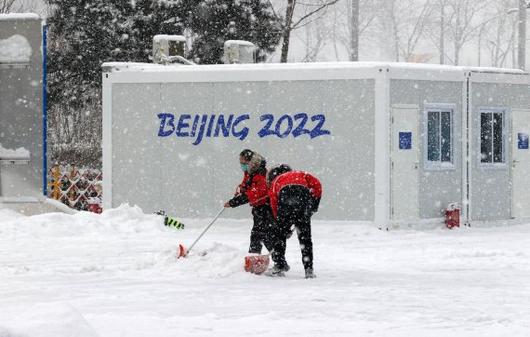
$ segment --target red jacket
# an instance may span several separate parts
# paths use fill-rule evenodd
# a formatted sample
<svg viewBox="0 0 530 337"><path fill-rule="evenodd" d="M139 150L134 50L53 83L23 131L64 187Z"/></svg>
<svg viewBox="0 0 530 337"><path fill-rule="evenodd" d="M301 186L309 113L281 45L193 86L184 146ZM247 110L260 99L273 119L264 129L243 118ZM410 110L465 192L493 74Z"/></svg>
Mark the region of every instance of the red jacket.
<svg viewBox="0 0 530 337"><path fill-rule="evenodd" d="M248 202L252 207L260 206L266 204L268 201L268 190L266 182L266 178L265 173L255 173L252 177L245 171L243 179L236 192L236 196L229 201L230 207L235 207L239 206Z"/></svg>
<svg viewBox="0 0 530 337"><path fill-rule="evenodd" d="M319 179L307 172L299 171L290 171L277 176L272 182L269 191L269 198L274 217L277 218L278 204L278 197L280 192L284 187L292 185L298 185L306 187L309 189L311 196L315 201L316 209L318 209L318 205L322 194L322 187Z"/></svg>

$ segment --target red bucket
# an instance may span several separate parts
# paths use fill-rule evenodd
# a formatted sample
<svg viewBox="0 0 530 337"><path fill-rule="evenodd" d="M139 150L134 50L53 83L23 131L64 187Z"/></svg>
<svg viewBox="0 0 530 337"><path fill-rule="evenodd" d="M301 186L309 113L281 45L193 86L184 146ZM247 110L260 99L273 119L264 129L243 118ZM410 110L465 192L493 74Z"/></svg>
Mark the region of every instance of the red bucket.
<svg viewBox="0 0 530 337"><path fill-rule="evenodd" d="M267 270L269 263L270 260L268 255L259 255L255 256L249 256L245 257L245 263L244 267L246 272L248 272L256 274L261 274L265 272Z"/></svg>

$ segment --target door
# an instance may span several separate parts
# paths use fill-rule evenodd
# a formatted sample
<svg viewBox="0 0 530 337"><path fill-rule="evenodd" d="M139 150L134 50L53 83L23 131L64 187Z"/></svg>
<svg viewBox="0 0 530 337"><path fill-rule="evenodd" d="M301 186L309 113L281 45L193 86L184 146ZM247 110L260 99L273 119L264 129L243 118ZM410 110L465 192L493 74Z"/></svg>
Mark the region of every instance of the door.
<svg viewBox="0 0 530 337"><path fill-rule="evenodd" d="M530 151L529 146L530 124L530 110L512 110L512 189L513 193L512 202L512 216L516 218L530 217Z"/></svg>
<svg viewBox="0 0 530 337"><path fill-rule="evenodd" d="M418 180L419 164L419 145L418 141L420 138L418 134L419 116L419 109L416 107L407 107L393 107L392 112L392 140L391 161L392 209L391 211L393 220L413 220L419 218L419 204L418 200L419 186Z"/></svg>

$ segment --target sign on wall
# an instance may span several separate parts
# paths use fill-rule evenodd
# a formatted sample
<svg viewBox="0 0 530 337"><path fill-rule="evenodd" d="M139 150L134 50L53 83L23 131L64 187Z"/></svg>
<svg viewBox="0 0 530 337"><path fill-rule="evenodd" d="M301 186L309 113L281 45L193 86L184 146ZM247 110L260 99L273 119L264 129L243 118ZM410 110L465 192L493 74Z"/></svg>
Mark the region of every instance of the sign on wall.
<svg viewBox="0 0 530 337"><path fill-rule="evenodd" d="M524 149L528 150L529 148L529 135L525 133L518 133L518 149Z"/></svg>
<svg viewBox="0 0 530 337"><path fill-rule="evenodd" d="M402 150L410 150L412 147L412 132L399 132L399 149Z"/></svg>
<svg viewBox="0 0 530 337"><path fill-rule="evenodd" d="M244 141L251 133L255 133L259 138L272 137L284 138L291 137L295 138L306 136L311 139L331 134L331 132L325 128L326 117L322 114L316 114L312 115L302 112L293 115L285 114L277 118L272 114L263 114L258 118L262 124L260 130L252 130L247 126L247 122L252 118L250 114L218 114L197 114L193 115L189 114L182 114L177 116L171 113L160 113L157 115L160 122L160 126L158 132L158 137L166 137L175 136L181 138L189 138L193 145L199 145L205 138L230 137Z"/></svg>

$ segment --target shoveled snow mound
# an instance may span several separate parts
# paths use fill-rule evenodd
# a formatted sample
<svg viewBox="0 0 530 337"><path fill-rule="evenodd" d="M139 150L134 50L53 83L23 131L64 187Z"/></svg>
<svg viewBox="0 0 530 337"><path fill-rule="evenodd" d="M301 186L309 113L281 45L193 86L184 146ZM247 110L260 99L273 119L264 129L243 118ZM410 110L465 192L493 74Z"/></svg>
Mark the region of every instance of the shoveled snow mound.
<svg viewBox="0 0 530 337"><path fill-rule="evenodd" d="M220 219L197 245L195 252L185 259L175 259L178 242L190 245L210 219L182 219L187 229L175 230L163 226L161 217L143 213L138 207L122 206L99 215L87 213L73 215L51 214L28 217L0 209L0 337L83 336L368 336L528 336L530 308L530 225L481 229L414 231L408 230L383 232L369 226L342 222L314 221L313 227L316 279L304 280L298 244L294 238L289 241L287 257L292 269L284 280L248 274L243 271L243 259L246 254L251 220Z"/></svg>
<svg viewBox="0 0 530 337"><path fill-rule="evenodd" d="M0 337L23 337L28 336L51 337L65 336L86 337L96 337L98 335L77 310L68 304L51 302L44 304L38 304L21 310L7 325L15 328L0 327Z"/></svg>

